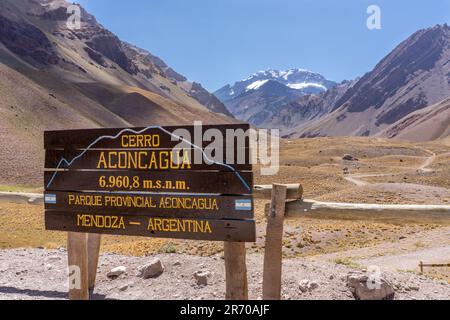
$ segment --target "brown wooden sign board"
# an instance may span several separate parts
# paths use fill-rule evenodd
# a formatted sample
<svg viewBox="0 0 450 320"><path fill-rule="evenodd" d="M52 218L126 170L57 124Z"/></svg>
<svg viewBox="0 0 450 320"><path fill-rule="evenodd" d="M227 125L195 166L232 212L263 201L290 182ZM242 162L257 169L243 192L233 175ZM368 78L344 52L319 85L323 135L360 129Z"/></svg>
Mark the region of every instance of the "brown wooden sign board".
<svg viewBox="0 0 450 320"><path fill-rule="evenodd" d="M253 176L252 172L242 172L170 171L151 172L137 171L70 171L58 171L44 172L45 182L48 191L99 191L103 192L107 191L122 192L156 192L189 193L194 194L199 193L232 195L251 194L253 187Z"/></svg>
<svg viewBox="0 0 450 320"><path fill-rule="evenodd" d="M220 239L220 241L246 242L254 242L255 238L255 221L251 220L216 220L190 219L163 217L150 217L146 215L94 214L74 213L46 211L46 228L50 230L102 234L154 237L161 238L186 239L213 241Z"/></svg>
<svg viewBox="0 0 450 320"><path fill-rule="evenodd" d="M45 180L46 226L48 230L89 233L219 241L252 242L256 241L254 216L252 167L250 163L250 143L246 133L250 125L237 125L164 127L154 126L145 128L54 131L45 133L46 162ZM202 136L209 128L225 137L222 149L225 156L227 151L235 151L231 160L217 161L213 164L205 162L194 163L192 154L171 152L184 139L189 140L190 150L206 154L205 148L212 142L198 140L198 132ZM236 156L237 151L244 152L244 160L239 163ZM174 163L173 157L178 157Z"/></svg>
<svg viewBox="0 0 450 320"><path fill-rule="evenodd" d="M79 212L89 214L100 214L105 212L131 216L138 215L159 216L163 215L167 217L176 218L213 219L215 220L224 219L252 219L254 215L254 209L253 200L251 196L230 196L208 195L184 195L155 193L153 194L84 192L55 192L45 194L47 201L44 208L48 211L73 212Z"/></svg>
<svg viewBox="0 0 450 320"><path fill-rule="evenodd" d="M226 166L219 163L207 163L204 158L202 163L196 164L193 160L195 149L173 151L169 149L150 150L142 149L125 150L123 149L97 149L84 152L82 157L70 165L71 170L89 169L108 170L118 170L163 171L173 170L182 171L231 171L232 169L240 171L252 171L252 166L250 160L249 149L245 149L245 157L241 164L237 158L233 159L234 163ZM60 150L46 150L45 168L49 170L53 169L57 169L62 158L67 159L73 159L80 154L79 150L68 151ZM67 166L60 166L62 170ZM233 152L234 156L238 153Z"/></svg>
<svg viewBox="0 0 450 320"><path fill-rule="evenodd" d="M244 147L249 147L249 137L240 134L250 129L249 124L231 124L229 125L204 125L198 129L194 126L151 126L147 128L98 129L84 130L48 131L44 133L44 146L46 150L57 149L85 149L95 142L95 148L106 149L129 148L164 148L171 149L177 146L181 141L176 137L187 138L173 133L180 129L189 133L192 139L191 143L200 147L205 148L212 143L208 141L194 141L194 135L196 130L201 132L202 137L207 130L212 129L216 130L226 137L227 132L235 132L240 139L239 140L245 143ZM239 147L238 139L226 139L224 149Z"/></svg>

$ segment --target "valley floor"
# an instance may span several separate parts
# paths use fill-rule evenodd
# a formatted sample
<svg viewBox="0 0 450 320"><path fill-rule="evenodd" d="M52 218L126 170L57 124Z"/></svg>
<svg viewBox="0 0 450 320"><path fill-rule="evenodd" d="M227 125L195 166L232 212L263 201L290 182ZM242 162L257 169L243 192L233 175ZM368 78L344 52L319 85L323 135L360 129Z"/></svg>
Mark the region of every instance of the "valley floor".
<svg viewBox="0 0 450 320"><path fill-rule="evenodd" d="M177 300L205 300L224 299L225 290L224 263L220 255L205 257L177 254L161 254L157 255L165 266L165 272L157 278L145 280L137 276L138 268L152 260L156 256L142 257L135 257L110 254L105 254L101 256L97 280L97 285L92 298L97 300L112 299L143 300L151 299L162 300L172 299ZM66 271L67 255L65 250L16 249L0 251L0 299L28 300L67 299ZM346 284L346 278L349 273L355 271L354 267L327 261L319 261L310 258L284 259L283 268L283 281L282 298L308 300L324 299L353 300L353 296ZM433 280L428 277L409 272L384 271L384 277L395 287L395 300L428 299L448 299L450 295L450 284L444 281ZM259 254L250 254L247 259L249 272L249 295L252 300L260 299L262 295L262 272L263 256ZM211 273L206 286L198 286L192 274L203 269ZM111 269L119 266L126 266L126 273L113 280L106 276ZM317 283L317 288L308 292L302 292L298 285L304 280Z"/></svg>
<svg viewBox="0 0 450 320"><path fill-rule="evenodd" d="M341 280L342 274L376 265L399 284L397 299L432 299L449 298L450 268L427 268L424 275L418 275L420 261L427 263L450 263L450 221L435 221L424 214L421 222L394 221L381 213L374 219L343 214L325 218L307 216L295 221L286 221L283 240L284 272L284 298L301 299L350 299L349 291ZM314 139L283 141L281 148L281 166L278 176L260 177L256 166L256 184L287 183L302 183L305 198L324 201L397 204L450 204L450 146L438 143L425 143L419 144L372 138L320 138ZM223 248L222 243L105 236L102 241L103 265L99 274L98 298L161 298L198 299L223 298L223 262L220 258ZM50 251L66 246L66 234L44 231L43 205L39 203L29 204L26 198L13 196L9 193L0 197L0 250L0 279L0 298L64 298L64 261L66 254L62 251ZM261 294L261 277L265 238L264 208L267 202L258 200L255 204L257 227L257 243L248 244L251 297L258 298ZM143 282L134 277L135 268L155 255L162 257L168 271L159 279ZM211 285L203 289L192 286L192 275L201 263L214 273ZM122 264L129 269L129 276L113 281L106 280L106 271ZM321 288L311 293L303 294L298 291L298 283L304 279L319 282ZM405 289L401 285L410 280L421 288L418 292ZM47 266L46 259L54 255L59 257L53 266ZM0 191L21 191L17 186L3 186ZM171 265L177 260L182 260L182 266L179 270ZM29 193L43 192L38 187L24 190ZM133 283L129 290L119 291L128 282ZM173 291L157 290L164 286L174 287ZM345 154L357 159L351 161L343 160ZM48 284L47 278L55 278L55 283ZM27 249L15 249L43 247L47 250Z"/></svg>

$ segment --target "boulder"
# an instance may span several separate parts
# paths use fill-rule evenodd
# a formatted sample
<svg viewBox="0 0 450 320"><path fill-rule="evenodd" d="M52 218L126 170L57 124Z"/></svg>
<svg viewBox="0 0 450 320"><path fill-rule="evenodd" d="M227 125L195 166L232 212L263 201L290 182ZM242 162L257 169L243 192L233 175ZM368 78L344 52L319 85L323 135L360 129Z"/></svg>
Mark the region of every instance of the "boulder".
<svg viewBox="0 0 450 320"><path fill-rule="evenodd" d="M371 275L365 272L350 272L347 276L347 285L354 296L358 300L393 300L395 295L395 291L391 283L386 280L382 275Z"/></svg>
<svg viewBox="0 0 450 320"><path fill-rule="evenodd" d="M140 277L144 279L154 278L158 277L163 273L165 269L163 264L160 259L156 258L149 263L138 268L139 272L138 273L138 277Z"/></svg>
<svg viewBox="0 0 450 320"><path fill-rule="evenodd" d="M127 270L126 267L122 266L120 266L113 269L107 273L107 277L110 278L114 279L117 278L121 275L125 273L126 273Z"/></svg>

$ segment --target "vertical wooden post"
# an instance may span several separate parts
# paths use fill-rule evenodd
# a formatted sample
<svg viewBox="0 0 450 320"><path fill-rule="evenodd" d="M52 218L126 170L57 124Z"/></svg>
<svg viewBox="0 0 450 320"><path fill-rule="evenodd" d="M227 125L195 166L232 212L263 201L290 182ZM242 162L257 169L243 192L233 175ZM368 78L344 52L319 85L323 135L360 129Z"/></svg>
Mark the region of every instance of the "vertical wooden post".
<svg viewBox="0 0 450 320"><path fill-rule="evenodd" d="M419 267L420 265L420 271L422 275L424 271L423 272L424 268L424 264L423 261L420 261Z"/></svg>
<svg viewBox="0 0 450 320"><path fill-rule="evenodd" d="M273 186L270 212L267 218L267 225L265 251L264 261L263 282L263 300L281 300L282 261L282 250L283 228L285 212L285 205L287 193L287 186L275 184Z"/></svg>
<svg viewBox="0 0 450 320"><path fill-rule="evenodd" d="M86 233L78 233L68 232L68 248L67 246L68 253L69 279L69 300L89 300L88 266L88 245L87 247L88 237Z"/></svg>
<svg viewBox="0 0 450 320"><path fill-rule="evenodd" d="M96 278L98 265L100 248L101 240L101 234L88 234L88 240L87 244L88 248L88 284L90 292L92 293L94 289L95 285Z"/></svg>
<svg viewBox="0 0 450 320"><path fill-rule="evenodd" d="M225 242L224 245L224 252L226 275L226 300L248 300L248 281L247 277L246 254L246 250L245 243Z"/></svg>

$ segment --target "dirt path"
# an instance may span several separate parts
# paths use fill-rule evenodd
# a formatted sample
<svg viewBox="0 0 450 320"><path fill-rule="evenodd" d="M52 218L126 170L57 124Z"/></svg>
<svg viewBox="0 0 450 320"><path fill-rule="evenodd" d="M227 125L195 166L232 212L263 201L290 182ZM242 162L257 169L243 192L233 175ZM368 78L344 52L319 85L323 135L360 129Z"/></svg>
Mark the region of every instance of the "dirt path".
<svg viewBox="0 0 450 320"><path fill-rule="evenodd" d="M43 194L34 193L16 192L0 192L0 200L11 201L9 202L18 203L27 203L34 204L43 203Z"/></svg>
<svg viewBox="0 0 450 320"><path fill-rule="evenodd" d="M334 261L338 259L350 260L365 267L372 266L377 266L383 269L394 270L400 270L417 272L420 261L427 263L450 263L450 227L442 227L435 229L412 234L402 234L398 236L401 238L394 246L392 242L384 242L375 246L364 248L360 248L328 254L316 256L315 258L321 261Z"/></svg>
<svg viewBox="0 0 450 320"><path fill-rule="evenodd" d="M377 177L382 177L396 175L402 175L408 172L415 172L419 171L425 173L433 172L433 169L428 168L435 162L438 155L432 151L425 149L421 149L431 155L425 159L422 164L417 167L410 168L405 172L394 173L384 174L380 173L358 174L353 174L345 175L344 178L347 181L358 186L365 186L376 185L380 183L374 183L368 182L362 179L366 178ZM405 183L404 185L406 186L409 184ZM446 153L441 155L447 155ZM417 187L417 185L414 186Z"/></svg>
<svg viewBox="0 0 450 320"><path fill-rule="evenodd" d="M377 257L366 259L357 260L360 263L367 266L375 265L394 270L400 270L417 271L419 262L424 261L425 263L442 264L450 263L450 245L440 247L436 247L414 251L407 253Z"/></svg>
<svg viewBox="0 0 450 320"><path fill-rule="evenodd" d="M360 179L363 179L361 178L378 177L389 176L392 174L356 174L354 175L350 175L344 176L344 179L356 185L357 186L368 186L373 184L371 183Z"/></svg>
<svg viewBox="0 0 450 320"><path fill-rule="evenodd" d="M437 156L436 153L433 152L429 150L424 150L431 154L431 156L427 158L426 159L418 169L420 171L425 173L434 171L432 169L428 168L435 161Z"/></svg>

